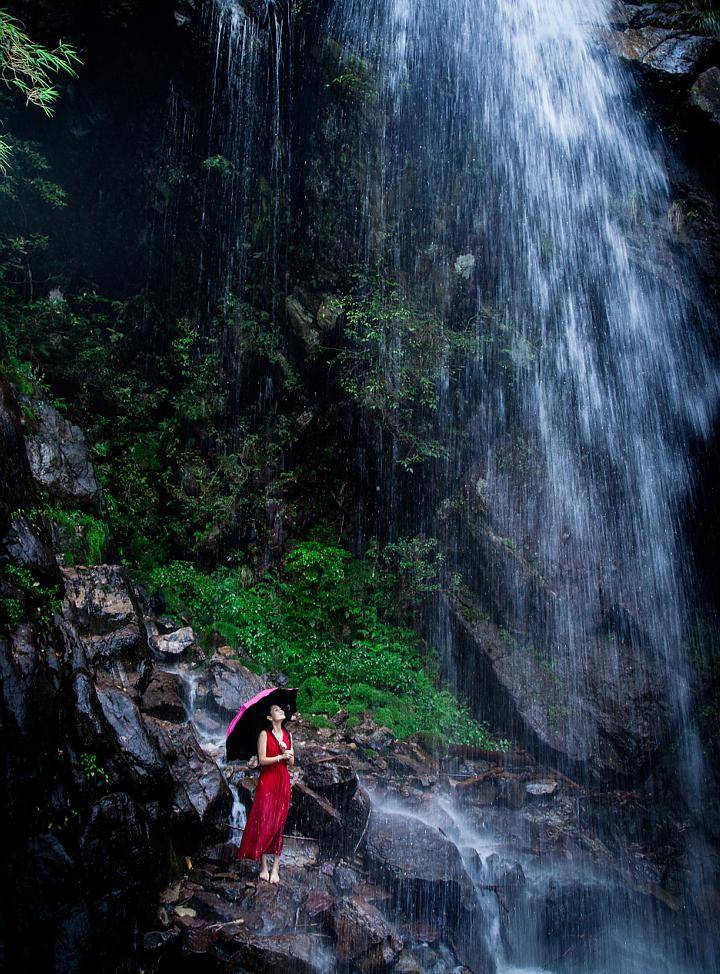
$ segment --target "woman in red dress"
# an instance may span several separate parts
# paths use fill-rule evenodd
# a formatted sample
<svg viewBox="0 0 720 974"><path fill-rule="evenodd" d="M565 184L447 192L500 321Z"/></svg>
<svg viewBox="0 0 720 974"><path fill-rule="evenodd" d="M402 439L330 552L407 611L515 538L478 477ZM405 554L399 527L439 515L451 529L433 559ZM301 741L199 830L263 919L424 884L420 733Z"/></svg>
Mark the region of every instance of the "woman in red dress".
<svg viewBox="0 0 720 974"><path fill-rule="evenodd" d="M279 860L283 844L283 831L289 809L291 787L289 769L294 763L294 753L291 736L281 725L286 716L281 707L274 703L267 716L272 726L267 730L262 730L258 737L257 753L260 770L259 780L255 792L253 802L236 855L236 859L261 859L260 878L275 883L279 883ZM274 855L272 874L268 870L267 855Z"/></svg>

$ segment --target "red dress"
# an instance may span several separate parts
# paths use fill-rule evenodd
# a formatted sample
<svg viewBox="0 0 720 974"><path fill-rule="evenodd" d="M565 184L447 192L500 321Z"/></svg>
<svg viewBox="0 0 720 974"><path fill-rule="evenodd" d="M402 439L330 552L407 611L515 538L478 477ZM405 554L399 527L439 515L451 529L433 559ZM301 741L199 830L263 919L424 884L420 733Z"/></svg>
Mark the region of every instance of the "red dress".
<svg viewBox="0 0 720 974"><path fill-rule="evenodd" d="M260 767L259 779L241 841L236 853L235 859L250 859L257 860L264 854L280 855L283 844L283 831L289 810L291 787L288 765L285 760ZM267 731L266 757L272 757L281 754L280 744L271 731ZM291 740L288 732L283 727L283 738L287 747L291 748Z"/></svg>

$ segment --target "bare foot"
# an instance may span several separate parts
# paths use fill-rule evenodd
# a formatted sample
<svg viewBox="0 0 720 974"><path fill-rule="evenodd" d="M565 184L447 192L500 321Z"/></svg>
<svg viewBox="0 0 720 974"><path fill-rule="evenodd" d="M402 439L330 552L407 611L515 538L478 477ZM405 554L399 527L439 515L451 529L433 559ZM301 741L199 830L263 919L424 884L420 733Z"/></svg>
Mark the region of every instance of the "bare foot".
<svg viewBox="0 0 720 974"><path fill-rule="evenodd" d="M268 870L266 869L262 869L259 874L259 878L262 880L268 881L270 879L270 875Z"/></svg>
<svg viewBox="0 0 720 974"><path fill-rule="evenodd" d="M279 874L273 871L271 875L270 876L270 883L274 883L275 884L279 883Z"/></svg>

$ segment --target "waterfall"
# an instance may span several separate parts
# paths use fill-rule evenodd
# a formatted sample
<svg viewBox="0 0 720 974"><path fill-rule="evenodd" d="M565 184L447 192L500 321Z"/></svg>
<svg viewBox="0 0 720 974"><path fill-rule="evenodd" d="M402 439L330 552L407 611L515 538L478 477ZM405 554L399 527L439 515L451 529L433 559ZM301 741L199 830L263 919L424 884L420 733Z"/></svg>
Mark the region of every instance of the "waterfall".
<svg viewBox="0 0 720 974"><path fill-rule="evenodd" d="M495 919L486 937L499 970L695 974L719 970L717 949L700 931L698 904L714 870L704 843L705 768L692 713L691 631L705 611L684 524L695 479L695 460L716 421L720 382L712 341L713 315L682 239L682 220L668 179L666 147L642 112L642 92L608 45L611 0L335 0L317 6L318 36L333 43L339 74L316 89L340 93L353 109L326 117L305 104L303 122L312 134L291 132L292 91L305 93L294 65L291 5L213 0L203 6L210 65L206 125L188 125L174 101L171 126L202 170L197 301L209 314L225 297L262 304L281 321L289 273L313 278L307 254L317 247L335 274L341 261L367 269L357 297L379 307L376 408L378 523L359 528L392 539L422 535L440 540L449 576L457 580L428 606L427 636L440 649L450 682L497 730L530 742L536 753L587 782L623 783L674 805L674 817L648 815L639 829L647 843L661 845L670 821L686 861L677 923L624 879L633 867L629 859L612 875L575 853L563 864L530 854L523 816L458 808L448 800L436 815L451 819L469 871L478 881L478 909ZM341 187L350 228L336 245L332 220L312 224L304 257L290 259L288 201L302 199L310 186L316 202ZM527 879L522 907L508 925L483 887L493 853L517 862ZM577 932L579 948L565 958L554 909ZM597 913L583 951L584 908ZM609 827L624 833L634 826L619 811ZM323 55L302 49L312 76Z"/></svg>
<svg viewBox="0 0 720 974"><path fill-rule="evenodd" d="M694 453L710 435L718 404L720 379L709 336L713 318L679 234L662 140L645 121L633 77L609 50L610 3L573 0L378 0L334 0L324 29L342 45L341 65L352 65L376 99L375 126L365 125L358 157L372 160L356 222L358 259L400 283L387 300L401 310L407 302L440 318L439 335L461 335L465 351L454 363L442 341L436 362L432 454L423 471L408 478L393 461L408 447L394 429L381 468L390 536L423 534L442 539L448 559L506 643L503 676L517 692L504 729L529 735L536 745L585 776L612 779L618 775L679 798L687 823L690 882L698 893L712 871L702 839L705 770L691 711L690 632L703 607L683 522L694 484ZM448 675L482 710L488 689L479 667L460 659L452 606L441 599L429 624L432 638L443 650ZM648 942L662 939L651 914L629 914L627 932L638 946L635 970L676 970L679 956L693 969L716 970L717 958L694 933L691 946L669 949L675 960L640 960ZM388 373L386 388L398 388L406 338L390 315L381 361ZM675 766L646 777L662 748L674 747ZM582 970L610 970L613 952L605 948L599 961L586 958ZM547 688L530 685L544 672ZM502 704L492 714L502 722Z"/></svg>

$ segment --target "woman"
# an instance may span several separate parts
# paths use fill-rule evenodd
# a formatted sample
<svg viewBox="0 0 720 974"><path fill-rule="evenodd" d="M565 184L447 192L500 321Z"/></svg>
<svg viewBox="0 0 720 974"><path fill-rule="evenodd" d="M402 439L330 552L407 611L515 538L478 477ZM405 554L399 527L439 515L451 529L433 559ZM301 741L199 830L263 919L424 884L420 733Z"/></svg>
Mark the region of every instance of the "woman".
<svg viewBox="0 0 720 974"><path fill-rule="evenodd" d="M272 727L260 731L257 744L257 754L260 771L258 783L236 858L261 859L260 879L275 883L279 883L279 860L283 843L283 831L289 809L291 787L290 782L289 767L294 766L294 753L291 735L281 726L286 714L279 705L273 703L266 716ZM274 855L272 874L268 870L267 855Z"/></svg>

